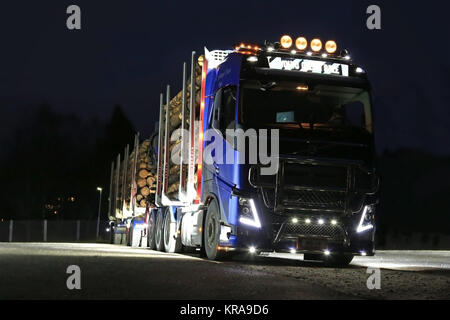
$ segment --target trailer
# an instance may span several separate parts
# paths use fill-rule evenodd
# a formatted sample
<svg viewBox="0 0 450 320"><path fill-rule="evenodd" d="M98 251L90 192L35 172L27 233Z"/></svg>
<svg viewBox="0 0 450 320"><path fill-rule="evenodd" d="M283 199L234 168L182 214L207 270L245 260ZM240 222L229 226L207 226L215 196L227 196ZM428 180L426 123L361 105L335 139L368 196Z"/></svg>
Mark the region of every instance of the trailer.
<svg viewBox="0 0 450 320"><path fill-rule="evenodd" d="M156 184L154 192L146 198L146 206L138 208L132 191L130 196L131 210L117 209L118 174L111 174L110 215L116 226L112 238L125 235L126 243L146 246L151 249L175 253L196 249L204 257L215 260L240 252L252 254L269 251L303 253L306 259L321 260L335 264L348 264L355 255L375 255L375 213L378 202L379 180L376 170L370 85L365 69L353 63L347 50L338 51L337 43L331 40L323 44L321 40L298 37L295 41L289 36L283 36L279 42L239 43L231 50L206 50L199 58L193 51L188 75L187 63L183 65L182 90L172 97L170 85L160 96L158 131L153 136L152 151L156 169ZM120 155L115 170L120 172ZM140 146L137 137L135 151Z"/></svg>

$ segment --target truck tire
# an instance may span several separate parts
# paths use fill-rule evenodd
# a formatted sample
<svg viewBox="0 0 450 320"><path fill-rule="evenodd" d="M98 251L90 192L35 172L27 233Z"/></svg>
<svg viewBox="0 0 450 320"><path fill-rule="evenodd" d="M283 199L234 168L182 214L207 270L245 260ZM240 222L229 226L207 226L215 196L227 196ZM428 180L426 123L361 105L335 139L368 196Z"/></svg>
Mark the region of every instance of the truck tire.
<svg viewBox="0 0 450 320"><path fill-rule="evenodd" d="M351 262L353 260L354 256L350 254L335 254L324 258L324 261L327 266L336 267L344 267L348 266Z"/></svg>
<svg viewBox="0 0 450 320"><path fill-rule="evenodd" d="M149 249L151 250L155 250L156 248L156 237L155 239L156 233L156 224L155 213L154 215L151 211L148 221L147 238L147 240Z"/></svg>
<svg viewBox="0 0 450 320"><path fill-rule="evenodd" d="M163 237L164 246L165 252L170 253L180 253L182 248L181 239L178 234L177 226L177 222L172 220L172 213L170 212L170 208L167 208L165 212L164 218Z"/></svg>
<svg viewBox="0 0 450 320"><path fill-rule="evenodd" d="M164 251L165 250L164 246L163 235L164 218L165 212L161 208L157 213L155 228L155 242L156 250L160 251Z"/></svg>
<svg viewBox="0 0 450 320"><path fill-rule="evenodd" d="M110 244L114 244L115 238L115 231L114 233L115 228L115 224L113 223L111 223L109 229L110 227L109 238L109 242Z"/></svg>
<svg viewBox="0 0 450 320"><path fill-rule="evenodd" d="M113 231L112 229L113 237L113 244L116 244L121 245L122 243L122 234L118 234L116 230L116 229L115 227Z"/></svg>
<svg viewBox="0 0 450 320"><path fill-rule="evenodd" d="M205 257L210 260L220 260L224 258L224 253L218 250L220 235L221 228L220 227L220 212L219 207L217 202L214 198L209 204L206 213L203 226L203 231L202 252Z"/></svg>
<svg viewBox="0 0 450 320"><path fill-rule="evenodd" d="M127 241L127 246L132 246L133 230L133 222L131 222L130 227L129 227L126 239Z"/></svg>
<svg viewBox="0 0 450 320"><path fill-rule="evenodd" d="M317 254L311 254L305 253L304 256L304 260L307 261L323 261L323 255Z"/></svg>

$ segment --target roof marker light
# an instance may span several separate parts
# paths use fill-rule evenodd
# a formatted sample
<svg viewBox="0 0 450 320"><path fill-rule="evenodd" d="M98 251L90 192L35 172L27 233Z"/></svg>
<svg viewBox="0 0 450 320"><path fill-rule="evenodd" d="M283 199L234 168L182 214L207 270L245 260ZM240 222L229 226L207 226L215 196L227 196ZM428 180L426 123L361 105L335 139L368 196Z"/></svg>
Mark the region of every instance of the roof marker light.
<svg viewBox="0 0 450 320"><path fill-rule="evenodd" d="M308 91L309 89L308 85L300 85L296 87L296 90L301 91Z"/></svg>
<svg viewBox="0 0 450 320"><path fill-rule="evenodd" d="M304 37L298 37L296 40L296 48L301 51L305 50L307 48L308 44L307 39Z"/></svg>
<svg viewBox="0 0 450 320"><path fill-rule="evenodd" d="M308 56L312 56L312 52L307 52L307 54Z"/></svg>
<svg viewBox="0 0 450 320"><path fill-rule="evenodd" d="M325 49L329 54L333 54L334 53L337 51L337 45L335 41L331 40L330 40L328 41L327 41L325 45Z"/></svg>
<svg viewBox="0 0 450 320"><path fill-rule="evenodd" d="M322 56L324 58L326 58L328 55L329 54L323 53Z"/></svg>
<svg viewBox="0 0 450 320"><path fill-rule="evenodd" d="M285 35L281 37L280 42L281 46L285 49L288 49L292 47L293 42L292 38L288 35Z"/></svg>
<svg viewBox="0 0 450 320"><path fill-rule="evenodd" d="M311 50L315 52L319 52L322 48L322 41L319 39L313 39L311 42Z"/></svg>
<svg viewBox="0 0 450 320"><path fill-rule="evenodd" d="M295 55L297 52L296 50L291 50L291 54Z"/></svg>

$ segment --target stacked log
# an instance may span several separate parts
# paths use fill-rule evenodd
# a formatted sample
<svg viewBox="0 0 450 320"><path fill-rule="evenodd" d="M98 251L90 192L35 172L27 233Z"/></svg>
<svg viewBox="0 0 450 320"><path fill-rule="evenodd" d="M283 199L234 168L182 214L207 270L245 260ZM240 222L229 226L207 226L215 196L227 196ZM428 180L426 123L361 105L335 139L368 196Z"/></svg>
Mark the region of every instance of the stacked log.
<svg viewBox="0 0 450 320"><path fill-rule="evenodd" d="M134 150L130 155L130 159L128 168L129 176L128 182L131 188L132 175L136 167L136 174L135 178L136 186L136 206L138 207L145 208L148 203L151 207L154 206L154 195L156 191L156 163L153 163L150 153L152 152L149 138L140 144L136 156ZM137 160L135 165L135 159Z"/></svg>
<svg viewBox="0 0 450 320"><path fill-rule="evenodd" d="M120 189L123 183L125 184L125 197L124 201L120 200L125 206L126 210L131 210L131 193L133 181L136 183L136 189L135 198L137 207L144 208L148 205L151 207L155 207L155 200L157 173L157 163L151 159L152 150L150 138L140 143L139 147L130 153L127 167L119 168L122 173L126 168L126 178L124 182L121 174L119 178ZM166 194L171 200L177 200L180 180L180 164L170 161L174 152L180 159L181 151L181 138L177 140L169 143L169 169ZM182 128L182 112L183 92L179 91L169 102L169 138L175 130ZM201 90L201 65L202 61L200 58L195 70L195 98L194 105L196 109L196 117L198 118L200 108ZM187 111L189 115L191 83L189 78L186 84L186 101ZM189 128L189 116L187 116L185 128ZM183 164L185 173L187 173L187 165ZM160 146L163 154L164 154L164 146ZM163 111L167 110L165 105ZM163 127L166 124L162 123Z"/></svg>
<svg viewBox="0 0 450 320"><path fill-rule="evenodd" d="M169 138L175 130L182 128L182 113L183 91L181 91L171 99L170 104L169 121ZM174 163L170 160L169 168L168 181L166 193L171 200L177 200L180 181L180 171L181 167L179 163ZM196 74L195 79L195 99L196 113L198 116L199 105L200 107L201 89L201 68L200 64L197 64L195 70ZM177 141L170 141L169 146L169 156L171 160L173 155L180 160L181 152L181 137ZM186 100L187 112L189 112L190 103L189 105L190 98L191 84L189 79L186 86ZM190 124L188 117L184 128L188 128ZM183 164L185 173L187 173L187 166Z"/></svg>

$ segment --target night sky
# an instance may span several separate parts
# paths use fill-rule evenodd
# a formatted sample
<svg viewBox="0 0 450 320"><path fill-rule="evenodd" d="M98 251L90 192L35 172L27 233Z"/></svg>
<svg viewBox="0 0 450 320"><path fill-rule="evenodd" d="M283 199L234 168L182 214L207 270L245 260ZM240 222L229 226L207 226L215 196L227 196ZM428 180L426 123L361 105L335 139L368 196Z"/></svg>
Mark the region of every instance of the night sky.
<svg viewBox="0 0 450 320"><path fill-rule="evenodd" d="M224 1L217 2L181 1L42 1L2 0L0 7L0 134L5 135L26 106L47 102L58 111L75 113L87 119L94 115L107 120L114 104L122 104L127 115L143 135L150 135L158 112L159 94L166 84L172 84L177 91L181 86L181 63L189 59L191 50L200 52L205 45L210 49L229 49L236 41L277 41L282 34L337 40L339 46L348 48L355 61L366 69L373 84L374 105L376 118L376 138L379 151L407 147L439 154L450 154L448 139L450 132L450 81L449 6L443 1L412 2L408 1ZM378 4L382 11L382 31L371 31L366 28L366 7L371 4ZM78 4L82 11L82 31L71 31L66 28L66 8L71 4Z"/></svg>

